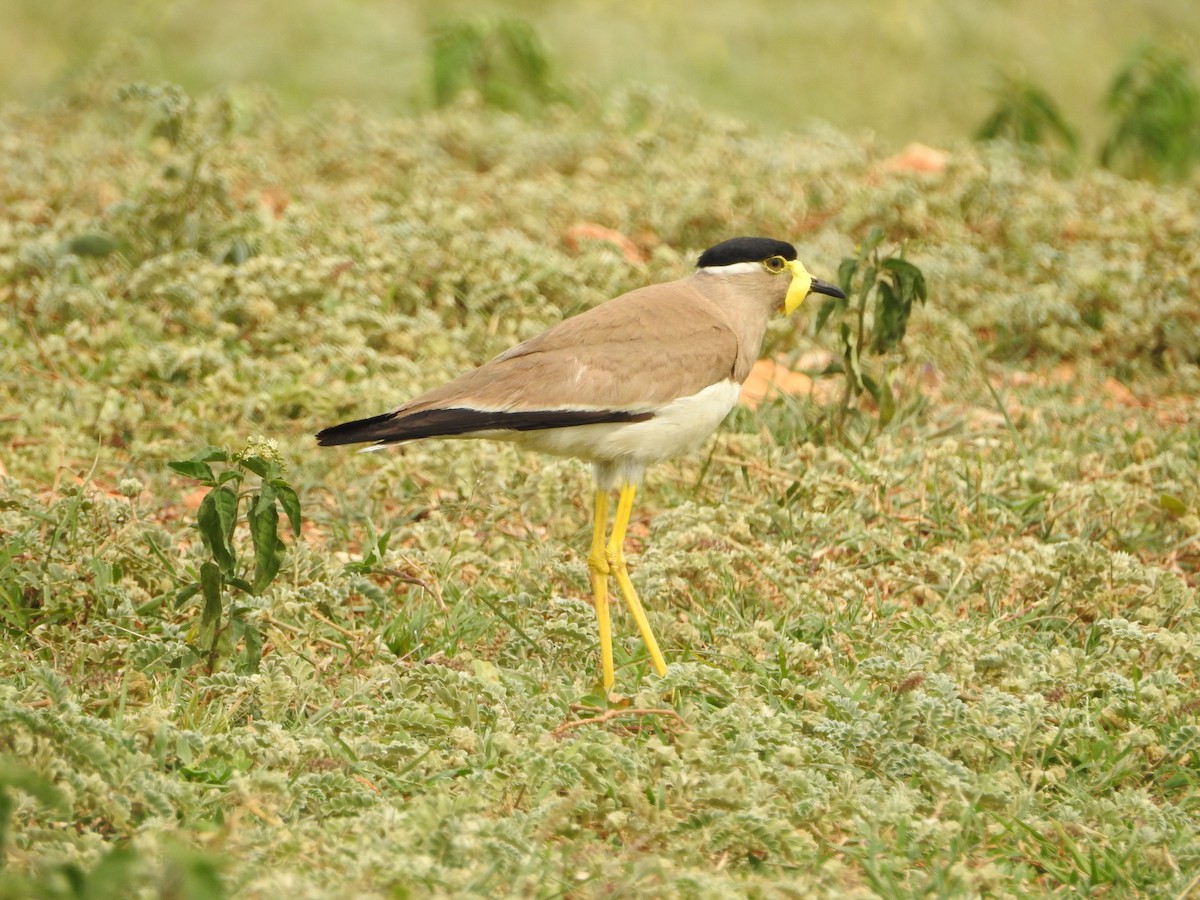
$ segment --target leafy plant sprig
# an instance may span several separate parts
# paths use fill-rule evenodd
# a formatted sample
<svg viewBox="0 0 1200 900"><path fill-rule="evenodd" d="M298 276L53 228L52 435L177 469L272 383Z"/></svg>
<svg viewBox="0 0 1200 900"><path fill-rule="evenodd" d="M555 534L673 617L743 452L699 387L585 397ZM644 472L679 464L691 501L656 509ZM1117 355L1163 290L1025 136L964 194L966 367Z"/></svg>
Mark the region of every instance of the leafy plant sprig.
<svg viewBox="0 0 1200 900"><path fill-rule="evenodd" d="M145 133L148 139L166 141L167 151L155 177L147 179L130 202L119 205L111 222L115 234L84 234L74 241L70 252L101 256L119 250L137 260L171 251L196 250L223 264L239 265L258 252L256 216L239 202L221 168L232 146L237 119L232 96L222 93L199 103L174 83L150 84L139 82L122 86L117 93L118 99L132 108L141 108L145 118Z"/></svg>
<svg viewBox="0 0 1200 900"><path fill-rule="evenodd" d="M985 122L978 129L975 136L978 140L1005 139L1016 142L1043 145L1057 139L1071 154L1079 150L1079 140L1076 132L1066 121L1055 101L1042 87L1019 75L1009 74L1004 76L994 91L996 106Z"/></svg>
<svg viewBox="0 0 1200 900"><path fill-rule="evenodd" d="M280 511L286 515L294 538L300 536L301 510L298 494L283 476L283 464L272 442L252 441L245 451L234 453L210 446L186 460L168 462L170 469L197 480L210 489L199 506L196 521L201 539L210 558L201 564L196 581L177 592L177 607L199 594L204 599L198 638L207 655L209 671L214 669L218 660L225 600L234 589L256 597L270 585L281 568L286 547L279 533ZM255 626L244 616L246 609L230 602L228 617L234 640L245 641L241 667L255 670L263 639ZM242 506L252 549L252 559L245 558L243 541L236 536ZM246 483L250 475L258 476L258 484L247 488ZM225 464L223 471L214 471L213 463Z"/></svg>
<svg viewBox="0 0 1200 900"><path fill-rule="evenodd" d="M1200 161L1200 89L1185 59L1155 46L1138 47L1113 79L1106 98L1106 106L1118 119L1100 152L1100 164L1132 177L1148 177L1166 181L1184 181Z"/></svg>
<svg viewBox="0 0 1200 900"><path fill-rule="evenodd" d="M927 300L926 280L920 268L903 258L903 248L895 255L882 256L880 250L886 234L876 225L861 246L857 256L844 258L838 270L839 283L847 298L827 297L816 316L814 328L817 333L827 324L836 322L841 358L832 368L847 375L845 387L835 421L836 428L840 431L852 401L866 391L878 404L880 426L886 426L895 415L895 400L891 386L891 368L886 362L875 366L864 359L867 353L882 355L895 351L904 337L914 303Z"/></svg>
<svg viewBox="0 0 1200 900"><path fill-rule="evenodd" d="M564 92L553 84L549 59L540 37L530 24L520 19L483 17L448 21L434 31L431 52L434 105L440 107L447 105L465 88L475 89L485 104L512 111L526 111L549 102L565 99Z"/></svg>

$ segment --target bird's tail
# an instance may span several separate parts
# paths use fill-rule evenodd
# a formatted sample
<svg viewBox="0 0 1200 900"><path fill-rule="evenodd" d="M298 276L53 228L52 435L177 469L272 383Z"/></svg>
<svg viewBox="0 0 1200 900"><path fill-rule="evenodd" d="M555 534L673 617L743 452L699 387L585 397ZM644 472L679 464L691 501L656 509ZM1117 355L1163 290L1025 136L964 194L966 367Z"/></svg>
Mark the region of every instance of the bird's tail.
<svg viewBox="0 0 1200 900"><path fill-rule="evenodd" d="M653 413L640 411L583 409L531 410L482 410L467 408L429 408L410 412L396 411L336 425L320 431L316 436L319 446L329 446L370 442L389 444L426 438L463 436L479 432L514 431L531 431L591 424L644 421L653 417Z"/></svg>
<svg viewBox="0 0 1200 900"><path fill-rule="evenodd" d="M392 436L395 432L394 424L397 415L394 411L362 419L343 423L326 428L317 433L316 438L320 446L331 446L360 443L372 441L379 442L387 442L406 439Z"/></svg>

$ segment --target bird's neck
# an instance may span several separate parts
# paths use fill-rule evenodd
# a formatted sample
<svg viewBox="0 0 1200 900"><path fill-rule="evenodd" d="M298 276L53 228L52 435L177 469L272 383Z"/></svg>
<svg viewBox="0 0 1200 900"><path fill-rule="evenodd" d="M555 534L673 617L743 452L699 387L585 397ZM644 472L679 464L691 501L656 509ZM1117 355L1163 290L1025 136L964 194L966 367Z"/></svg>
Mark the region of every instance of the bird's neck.
<svg viewBox="0 0 1200 900"><path fill-rule="evenodd" d="M787 279L764 272L736 274L714 274L700 271L690 278L698 292L709 300L737 338L738 354L733 373L734 379L740 383L747 377L759 355L768 323L772 315L781 309L787 286Z"/></svg>

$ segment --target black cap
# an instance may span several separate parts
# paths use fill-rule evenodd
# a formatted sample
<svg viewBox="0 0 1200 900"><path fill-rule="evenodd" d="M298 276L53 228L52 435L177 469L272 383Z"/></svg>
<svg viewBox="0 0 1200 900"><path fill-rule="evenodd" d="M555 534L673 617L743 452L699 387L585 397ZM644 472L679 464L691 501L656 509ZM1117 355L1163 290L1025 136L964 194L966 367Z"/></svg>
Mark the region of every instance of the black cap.
<svg viewBox="0 0 1200 900"><path fill-rule="evenodd" d="M789 261L797 259L797 250L790 243L762 237L737 237L718 244L704 251L697 260L697 268L726 266L744 262L761 262L775 256L779 256Z"/></svg>

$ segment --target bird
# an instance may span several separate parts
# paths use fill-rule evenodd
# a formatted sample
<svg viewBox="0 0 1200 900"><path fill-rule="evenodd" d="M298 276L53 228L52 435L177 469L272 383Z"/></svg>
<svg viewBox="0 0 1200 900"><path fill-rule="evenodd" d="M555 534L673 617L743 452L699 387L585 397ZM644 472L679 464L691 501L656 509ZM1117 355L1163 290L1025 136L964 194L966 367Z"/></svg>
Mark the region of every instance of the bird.
<svg viewBox="0 0 1200 900"><path fill-rule="evenodd" d="M664 677L668 667L628 572L624 543L636 493L648 466L701 447L738 402L741 386L758 358L769 320L777 311L790 316L811 292L846 299L841 288L809 275L790 242L762 237L732 237L701 252L694 273L681 279L637 288L562 321L483 364L384 413L324 428L315 436L320 446L370 443L366 450L428 438L475 438L505 441L542 453L580 459L593 465L595 486L591 543L587 563L600 643L602 684L607 692L615 686L608 584L611 575L640 631L656 674ZM608 528L610 494L616 492L617 502L611 533Z"/></svg>

